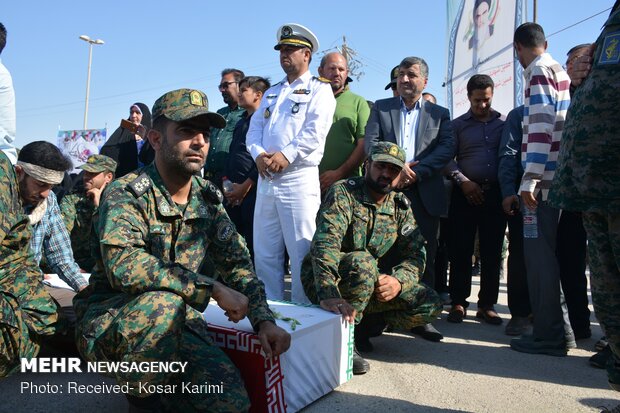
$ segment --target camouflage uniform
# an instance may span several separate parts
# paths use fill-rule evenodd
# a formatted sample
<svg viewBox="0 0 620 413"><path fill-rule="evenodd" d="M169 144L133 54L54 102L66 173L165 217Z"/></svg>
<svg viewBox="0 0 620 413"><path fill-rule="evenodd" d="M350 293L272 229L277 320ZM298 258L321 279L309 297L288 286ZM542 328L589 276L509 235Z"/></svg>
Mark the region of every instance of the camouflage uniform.
<svg viewBox="0 0 620 413"><path fill-rule="evenodd" d="M363 176L336 182L329 190L317 216L317 229L312 242L310 253L306 256L302 265L302 281L306 295L313 303L318 304L321 300L343 297L357 310L356 324L360 322L363 314L382 313L386 322L395 328L406 329L426 324L434 320L441 311L440 301L436 292L418 281L424 270L425 257L424 240L414 220L408 199L401 193L389 193L382 204L376 204L368 194ZM398 279L402 285L401 293L397 298L385 303L377 301L374 295L375 284L381 273L387 273ZM382 258L387 257L388 253L398 255L398 264L388 269L382 268Z"/></svg>
<svg viewBox="0 0 620 413"><path fill-rule="evenodd" d="M29 359L37 355L40 347L38 342L39 336L55 334L57 318L57 309L56 305L43 286L40 274L29 246L30 239L32 235L28 218L23 212L18 193L18 185L13 167L4 153L0 150L0 377L5 377L20 367L20 358L24 357Z"/></svg>
<svg viewBox="0 0 620 413"><path fill-rule="evenodd" d="M100 205L97 232L99 240L95 266L87 289L78 294L74 300L78 322L76 329L78 347L84 358L90 361L188 361L186 374L144 373L116 373L118 382L129 382L135 389L130 393L138 398L150 395L138 393L138 381L153 384L173 384L190 381L194 384L224 384L224 394L218 395L183 394L179 391L162 399L168 408L177 411L246 411L249 407L249 400L238 371L221 350L212 343L207 334L207 326L202 316L211 296L214 280L218 277L228 286L246 295L249 300L249 318L255 328L262 321L274 319L266 303L263 283L254 276L249 253L242 238L235 230L221 203L221 194L214 185L196 176L192 177L191 190L187 205L179 206L174 203L155 166L151 164L111 183L106 190ZM203 94L192 91L192 103L207 99ZM215 268L213 273L206 268Z"/></svg>
<svg viewBox="0 0 620 413"><path fill-rule="evenodd" d="M96 209L94 203L82 192L77 194L70 194L63 197L60 207L63 220L71 239L71 245L74 257L80 268L86 271L91 271L95 263L95 261L91 254L90 244L91 234L92 219Z"/></svg>
<svg viewBox="0 0 620 413"><path fill-rule="evenodd" d="M93 214L96 212L96 208L91 199L87 197L85 192L66 195L62 200L60 207L63 221L70 236L74 258L82 270L90 272L94 266L95 260L92 255L90 245ZM94 173L109 172L114 173L116 168L117 164L113 159L104 155L90 155L87 162L78 168Z"/></svg>
<svg viewBox="0 0 620 413"><path fill-rule="evenodd" d="M584 226L587 230L593 302L596 315L604 329L616 361L608 366L610 382L620 385L620 305L617 300L620 295L620 167L620 139L618 127L618 107L620 103L620 9L617 1L597 41L591 71L574 93L564 127L557 169L549 200L558 207L573 211L583 211Z"/></svg>

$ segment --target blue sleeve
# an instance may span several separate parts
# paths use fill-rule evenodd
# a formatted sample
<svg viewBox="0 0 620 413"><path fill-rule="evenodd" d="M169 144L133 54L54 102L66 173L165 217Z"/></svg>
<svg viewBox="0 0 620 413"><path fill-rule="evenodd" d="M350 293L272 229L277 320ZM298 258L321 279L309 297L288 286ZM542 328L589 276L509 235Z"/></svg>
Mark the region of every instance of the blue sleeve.
<svg viewBox="0 0 620 413"><path fill-rule="evenodd" d="M523 173L521 162L522 125L523 115L523 105L510 111L506 119L498 151L499 162L498 165L498 178L503 198L517 194L517 190L518 184Z"/></svg>

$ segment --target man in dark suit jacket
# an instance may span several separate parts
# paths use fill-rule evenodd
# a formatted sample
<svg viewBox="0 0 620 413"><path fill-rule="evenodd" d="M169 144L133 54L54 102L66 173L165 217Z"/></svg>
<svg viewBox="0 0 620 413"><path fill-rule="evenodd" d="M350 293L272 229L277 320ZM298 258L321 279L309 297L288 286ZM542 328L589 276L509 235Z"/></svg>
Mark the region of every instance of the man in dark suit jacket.
<svg viewBox="0 0 620 413"><path fill-rule="evenodd" d="M422 99L422 93L428 81L428 66L423 59L416 57L407 57L400 62L397 89L400 96L376 101L366 127L365 143L366 151L377 141L387 141L396 143L404 149L407 154L408 162L402 170L399 187L409 198L414 216L426 241L427 257L423 282L434 288L434 263L437 244L437 234L440 215L447 213L447 200L441 171L454 156L455 152L453 133L448 109L442 107ZM427 325L425 331L418 331L424 338L435 339L442 336L429 331L433 326Z"/></svg>

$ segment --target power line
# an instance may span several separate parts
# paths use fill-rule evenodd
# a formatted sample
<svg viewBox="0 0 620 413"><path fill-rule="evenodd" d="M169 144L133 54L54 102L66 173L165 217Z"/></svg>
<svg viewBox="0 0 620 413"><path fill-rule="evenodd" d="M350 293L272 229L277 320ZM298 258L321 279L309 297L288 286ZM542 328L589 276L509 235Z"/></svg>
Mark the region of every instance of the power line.
<svg viewBox="0 0 620 413"><path fill-rule="evenodd" d="M610 10L611 10L612 7L610 7L606 9L593 15L586 18L580 21L568 26L546 36L548 38L552 36L562 32L566 30L582 23L597 16Z"/></svg>

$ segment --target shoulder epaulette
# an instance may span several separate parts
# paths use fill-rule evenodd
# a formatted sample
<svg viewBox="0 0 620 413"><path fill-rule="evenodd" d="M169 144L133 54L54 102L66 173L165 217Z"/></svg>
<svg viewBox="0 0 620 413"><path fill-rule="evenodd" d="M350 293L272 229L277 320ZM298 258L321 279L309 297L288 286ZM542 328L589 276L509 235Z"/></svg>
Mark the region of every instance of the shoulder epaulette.
<svg viewBox="0 0 620 413"><path fill-rule="evenodd" d="M311 79L317 80L324 83L331 83L331 81L330 80L323 77L319 77L313 76L313 78Z"/></svg>
<svg viewBox="0 0 620 413"><path fill-rule="evenodd" d="M152 187L152 181L146 173L142 173L134 180L127 184L127 188L131 191L136 198L141 197L148 189Z"/></svg>
<svg viewBox="0 0 620 413"><path fill-rule="evenodd" d="M356 180L352 178L350 178L345 180L345 185L350 188L354 188L358 186L361 181Z"/></svg>
<svg viewBox="0 0 620 413"><path fill-rule="evenodd" d="M207 182L203 190L204 195L206 200L207 200L214 204L221 204L223 201L223 196L221 191L211 182Z"/></svg>
<svg viewBox="0 0 620 413"><path fill-rule="evenodd" d="M406 195L402 193L397 193L395 196L395 200L397 205L402 209L407 210L410 206L410 201Z"/></svg>

